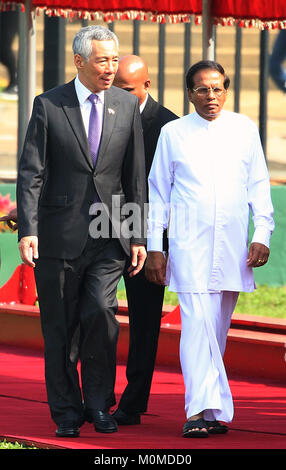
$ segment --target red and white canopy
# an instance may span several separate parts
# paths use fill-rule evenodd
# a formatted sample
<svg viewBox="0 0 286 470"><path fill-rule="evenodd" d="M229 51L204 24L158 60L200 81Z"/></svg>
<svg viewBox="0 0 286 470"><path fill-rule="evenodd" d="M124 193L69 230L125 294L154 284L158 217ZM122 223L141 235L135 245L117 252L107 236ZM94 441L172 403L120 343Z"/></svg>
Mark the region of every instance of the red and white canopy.
<svg viewBox="0 0 286 470"><path fill-rule="evenodd" d="M167 22L173 23L189 21L191 17L195 16L195 22L200 23L203 7L203 0L31 0L32 8L36 10L45 10L46 14L53 16L75 17L86 18L93 20L102 19L107 22L115 20L128 20L132 19L149 20L162 23ZM258 27L262 29L286 29L286 0L280 0L210 0L210 14L214 24L229 25L237 24L243 27ZM0 0L0 9L13 8L13 4L21 4L24 11L25 0Z"/></svg>

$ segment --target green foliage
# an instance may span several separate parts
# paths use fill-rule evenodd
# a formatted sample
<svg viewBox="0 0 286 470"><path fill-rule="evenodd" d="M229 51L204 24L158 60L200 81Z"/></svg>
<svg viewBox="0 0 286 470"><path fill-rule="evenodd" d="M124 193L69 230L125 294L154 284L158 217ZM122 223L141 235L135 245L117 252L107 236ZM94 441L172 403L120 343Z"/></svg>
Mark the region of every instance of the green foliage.
<svg viewBox="0 0 286 470"><path fill-rule="evenodd" d="M240 293L237 305L235 311L236 313L252 315L268 316L271 317L286 319L286 286L278 287L271 287L263 285L258 285L256 290L252 293ZM178 305L177 293L169 292L167 288L166 289L164 303L170 305ZM125 290L119 290L117 298L125 301L126 297Z"/></svg>
<svg viewBox="0 0 286 470"><path fill-rule="evenodd" d="M270 317L286 319L286 286L278 287L260 286L258 285L256 290L252 293L240 293L237 305L235 311L237 313L245 313L251 315L269 316Z"/></svg>
<svg viewBox="0 0 286 470"><path fill-rule="evenodd" d="M7 441L5 438L4 441L0 441L0 450L3 449L36 449L36 447L34 446L28 446L24 444L21 444L17 442L7 442Z"/></svg>

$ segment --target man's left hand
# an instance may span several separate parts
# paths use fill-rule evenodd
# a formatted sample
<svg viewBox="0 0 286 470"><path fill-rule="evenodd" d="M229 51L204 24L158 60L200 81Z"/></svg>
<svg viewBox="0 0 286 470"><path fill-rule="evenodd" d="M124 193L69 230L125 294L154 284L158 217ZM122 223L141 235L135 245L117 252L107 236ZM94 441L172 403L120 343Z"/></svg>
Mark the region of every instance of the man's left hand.
<svg viewBox="0 0 286 470"><path fill-rule="evenodd" d="M140 272L144 265L145 260L147 256L146 250L144 245L139 245L131 244L131 264L128 269L129 275L131 277L133 277Z"/></svg>
<svg viewBox="0 0 286 470"><path fill-rule="evenodd" d="M269 256L269 252L270 254L269 248L263 244L254 242L255 243L251 243L249 250L248 256L247 263L249 267L260 267L267 263Z"/></svg>

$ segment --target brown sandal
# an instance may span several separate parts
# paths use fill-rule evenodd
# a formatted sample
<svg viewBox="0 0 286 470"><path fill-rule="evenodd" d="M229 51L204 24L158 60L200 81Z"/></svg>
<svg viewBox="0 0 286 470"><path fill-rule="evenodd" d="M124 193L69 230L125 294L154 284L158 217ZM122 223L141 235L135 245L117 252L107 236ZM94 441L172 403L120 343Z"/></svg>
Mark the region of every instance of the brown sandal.
<svg viewBox="0 0 286 470"><path fill-rule="evenodd" d="M218 421L217 420L211 421L207 421L206 419L205 423L206 423L209 434L223 434L227 433L228 429L229 428L225 425L223 425Z"/></svg>
<svg viewBox="0 0 286 470"><path fill-rule="evenodd" d="M208 437L208 426L205 420L201 418L197 420L190 420L185 422L183 429L183 437L190 438L199 438L204 437L202 438ZM205 429L207 430L202 430Z"/></svg>

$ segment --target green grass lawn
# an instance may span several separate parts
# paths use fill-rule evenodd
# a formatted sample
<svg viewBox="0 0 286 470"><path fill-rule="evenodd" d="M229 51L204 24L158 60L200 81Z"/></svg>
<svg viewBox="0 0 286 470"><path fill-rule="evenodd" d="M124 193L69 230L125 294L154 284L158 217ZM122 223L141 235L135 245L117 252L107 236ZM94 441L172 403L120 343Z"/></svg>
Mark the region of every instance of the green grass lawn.
<svg viewBox="0 0 286 470"><path fill-rule="evenodd" d="M27 446L23 444L21 444L17 442L7 442L5 438L4 441L0 441L0 450L3 449L36 449L36 447L32 446Z"/></svg>
<svg viewBox="0 0 286 470"><path fill-rule="evenodd" d="M268 316L278 318L286 319L286 286L280 287L258 286L256 290L252 293L240 293L237 305L235 311L236 313L252 315ZM178 304L177 294L170 292L166 289L164 301L165 304L174 305ZM126 299L125 290L120 290L117 295L118 299Z"/></svg>

